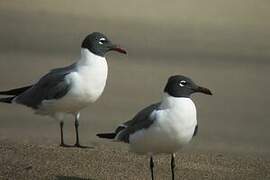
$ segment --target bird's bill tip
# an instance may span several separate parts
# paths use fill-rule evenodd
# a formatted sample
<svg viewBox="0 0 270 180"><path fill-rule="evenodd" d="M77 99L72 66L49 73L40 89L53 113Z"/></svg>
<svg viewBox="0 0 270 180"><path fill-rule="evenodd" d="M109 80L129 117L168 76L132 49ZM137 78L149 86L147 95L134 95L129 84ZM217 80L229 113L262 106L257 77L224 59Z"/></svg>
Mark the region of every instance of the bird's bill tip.
<svg viewBox="0 0 270 180"><path fill-rule="evenodd" d="M116 51L123 54L127 54L127 51L119 46L115 46L111 48L111 50Z"/></svg>
<svg viewBox="0 0 270 180"><path fill-rule="evenodd" d="M197 92L199 92L209 95L213 95L211 91L207 88L199 86L198 85Z"/></svg>

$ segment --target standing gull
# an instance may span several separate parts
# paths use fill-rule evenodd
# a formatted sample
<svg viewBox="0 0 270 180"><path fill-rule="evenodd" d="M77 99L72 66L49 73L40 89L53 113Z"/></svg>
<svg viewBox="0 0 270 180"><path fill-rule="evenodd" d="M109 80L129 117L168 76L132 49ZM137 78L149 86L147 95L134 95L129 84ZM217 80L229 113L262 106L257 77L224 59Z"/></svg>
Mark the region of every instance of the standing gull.
<svg viewBox="0 0 270 180"><path fill-rule="evenodd" d="M93 32L84 39L81 45L81 55L78 61L68 66L51 70L48 74L44 75L38 82L32 85L20 88L0 92L0 95L8 95L8 97L0 98L0 102L24 105L34 109L35 113L42 115L48 115L60 121L61 139L61 146L69 147L64 143L63 136L63 129L64 121L63 123L64 114L74 114L75 120L76 142L74 146L77 147L85 147L80 145L79 138L79 133L78 129L79 123L80 110L97 100L103 92L106 82L108 69L105 54L110 51L117 51L126 54L126 51L112 43L106 36L98 32Z"/></svg>
<svg viewBox="0 0 270 180"><path fill-rule="evenodd" d="M150 155L150 167L152 180L154 179L153 167L154 169L153 155L162 153L171 154L171 165L172 179L174 179L175 157L175 153L185 145L190 142L193 136L196 135L198 129L195 104L193 102L190 97L193 93L200 92L205 94L212 95L211 91L208 89L197 85L189 78L181 75L177 75L169 78L167 82L161 102L153 104L145 108L135 115L133 119L122 124L112 133L107 133L97 134L98 137L102 138L113 139L127 143L130 145L130 150L136 153Z"/></svg>

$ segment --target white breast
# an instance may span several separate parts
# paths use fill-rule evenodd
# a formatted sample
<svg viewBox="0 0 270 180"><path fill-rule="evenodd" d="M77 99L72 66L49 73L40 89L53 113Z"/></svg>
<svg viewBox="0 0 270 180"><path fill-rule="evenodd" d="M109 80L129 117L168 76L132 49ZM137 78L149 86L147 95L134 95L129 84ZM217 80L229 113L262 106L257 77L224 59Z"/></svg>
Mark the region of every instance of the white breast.
<svg viewBox="0 0 270 180"><path fill-rule="evenodd" d="M190 98L177 98L166 96L160 106L161 110L154 111L152 116L156 117L154 122L149 128L138 131L130 136L130 140L131 150L138 153L173 153L179 150L182 146L186 144L191 140L197 123L196 114L196 108L193 102Z"/></svg>
<svg viewBox="0 0 270 180"><path fill-rule="evenodd" d="M87 101L93 102L97 100L100 96L102 93L104 89L106 84L107 76L108 69L106 59L103 57L95 56L97 57L94 57L88 62L82 65L83 64L78 63L77 67L78 71L73 74L71 74L72 82L74 84L73 89L69 92L75 95L79 95L79 96Z"/></svg>
<svg viewBox="0 0 270 180"><path fill-rule="evenodd" d="M45 111L57 112L76 113L91 103L95 102L99 98L102 93L104 89L106 84L107 76L108 69L106 59L103 57L98 56L92 53L86 49L82 49L81 53L81 57L76 64L76 71L69 74L65 79L70 82L71 86L72 86L69 92L62 98L55 100L50 100L42 102L42 110Z"/></svg>

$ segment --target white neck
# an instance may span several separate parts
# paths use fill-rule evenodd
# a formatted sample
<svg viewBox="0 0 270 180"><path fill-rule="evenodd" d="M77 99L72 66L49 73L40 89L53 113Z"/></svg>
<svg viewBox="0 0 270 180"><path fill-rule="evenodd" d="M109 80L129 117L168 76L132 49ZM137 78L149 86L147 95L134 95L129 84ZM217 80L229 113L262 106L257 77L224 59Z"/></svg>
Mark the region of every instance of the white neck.
<svg viewBox="0 0 270 180"><path fill-rule="evenodd" d="M193 102L191 98L183 97L175 97L171 96L167 93L164 93L162 98L161 107L162 108L166 109L171 108L180 108L178 107L184 104L182 103L186 104L186 103L191 105L193 109L194 107L195 109L195 104Z"/></svg>
<svg viewBox="0 0 270 180"><path fill-rule="evenodd" d="M106 84L107 74L108 71L107 62L105 58L94 54L87 49L82 48L81 51L81 55L80 59L76 62L77 70L77 74L79 78L80 79L75 82L84 82L79 85L76 87L81 87L80 92L83 92L85 95L85 99L90 101L92 102L96 100L100 96L103 91Z"/></svg>
<svg viewBox="0 0 270 180"><path fill-rule="evenodd" d="M89 49L81 48L81 56L77 63L80 66L89 65L95 63L99 61L106 61L105 57L103 57L96 55L88 50Z"/></svg>
<svg viewBox="0 0 270 180"><path fill-rule="evenodd" d="M172 119L176 120L173 122L179 122L181 127L188 126L192 125L192 134L196 124L197 124L196 112L196 108L191 98L181 97L175 97L171 96L166 93L165 93L162 100L160 107L161 109L165 109L173 115L169 118L171 122Z"/></svg>

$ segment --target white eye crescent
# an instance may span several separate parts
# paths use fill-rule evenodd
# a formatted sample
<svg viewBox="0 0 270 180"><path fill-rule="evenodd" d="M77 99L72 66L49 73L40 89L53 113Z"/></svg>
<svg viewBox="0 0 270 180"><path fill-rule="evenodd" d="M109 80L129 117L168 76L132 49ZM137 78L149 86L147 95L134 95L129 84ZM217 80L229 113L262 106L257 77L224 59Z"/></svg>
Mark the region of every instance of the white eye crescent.
<svg viewBox="0 0 270 180"><path fill-rule="evenodd" d="M100 38L98 43L102 45L106 40L105 38Z"/></svg>
<svg viewBox="0 0 270 180"><path fill-rule="evenodd" d="M105 41L107 39L103 38L100 38L100 41Z"/></svg>
<svg viewBox="0 0 270 180"><path fill-rule="evenodd" d="M179 86L183 87L184 86L188 83L184 80L182 80L181 82L180 80Z"/></svg>

